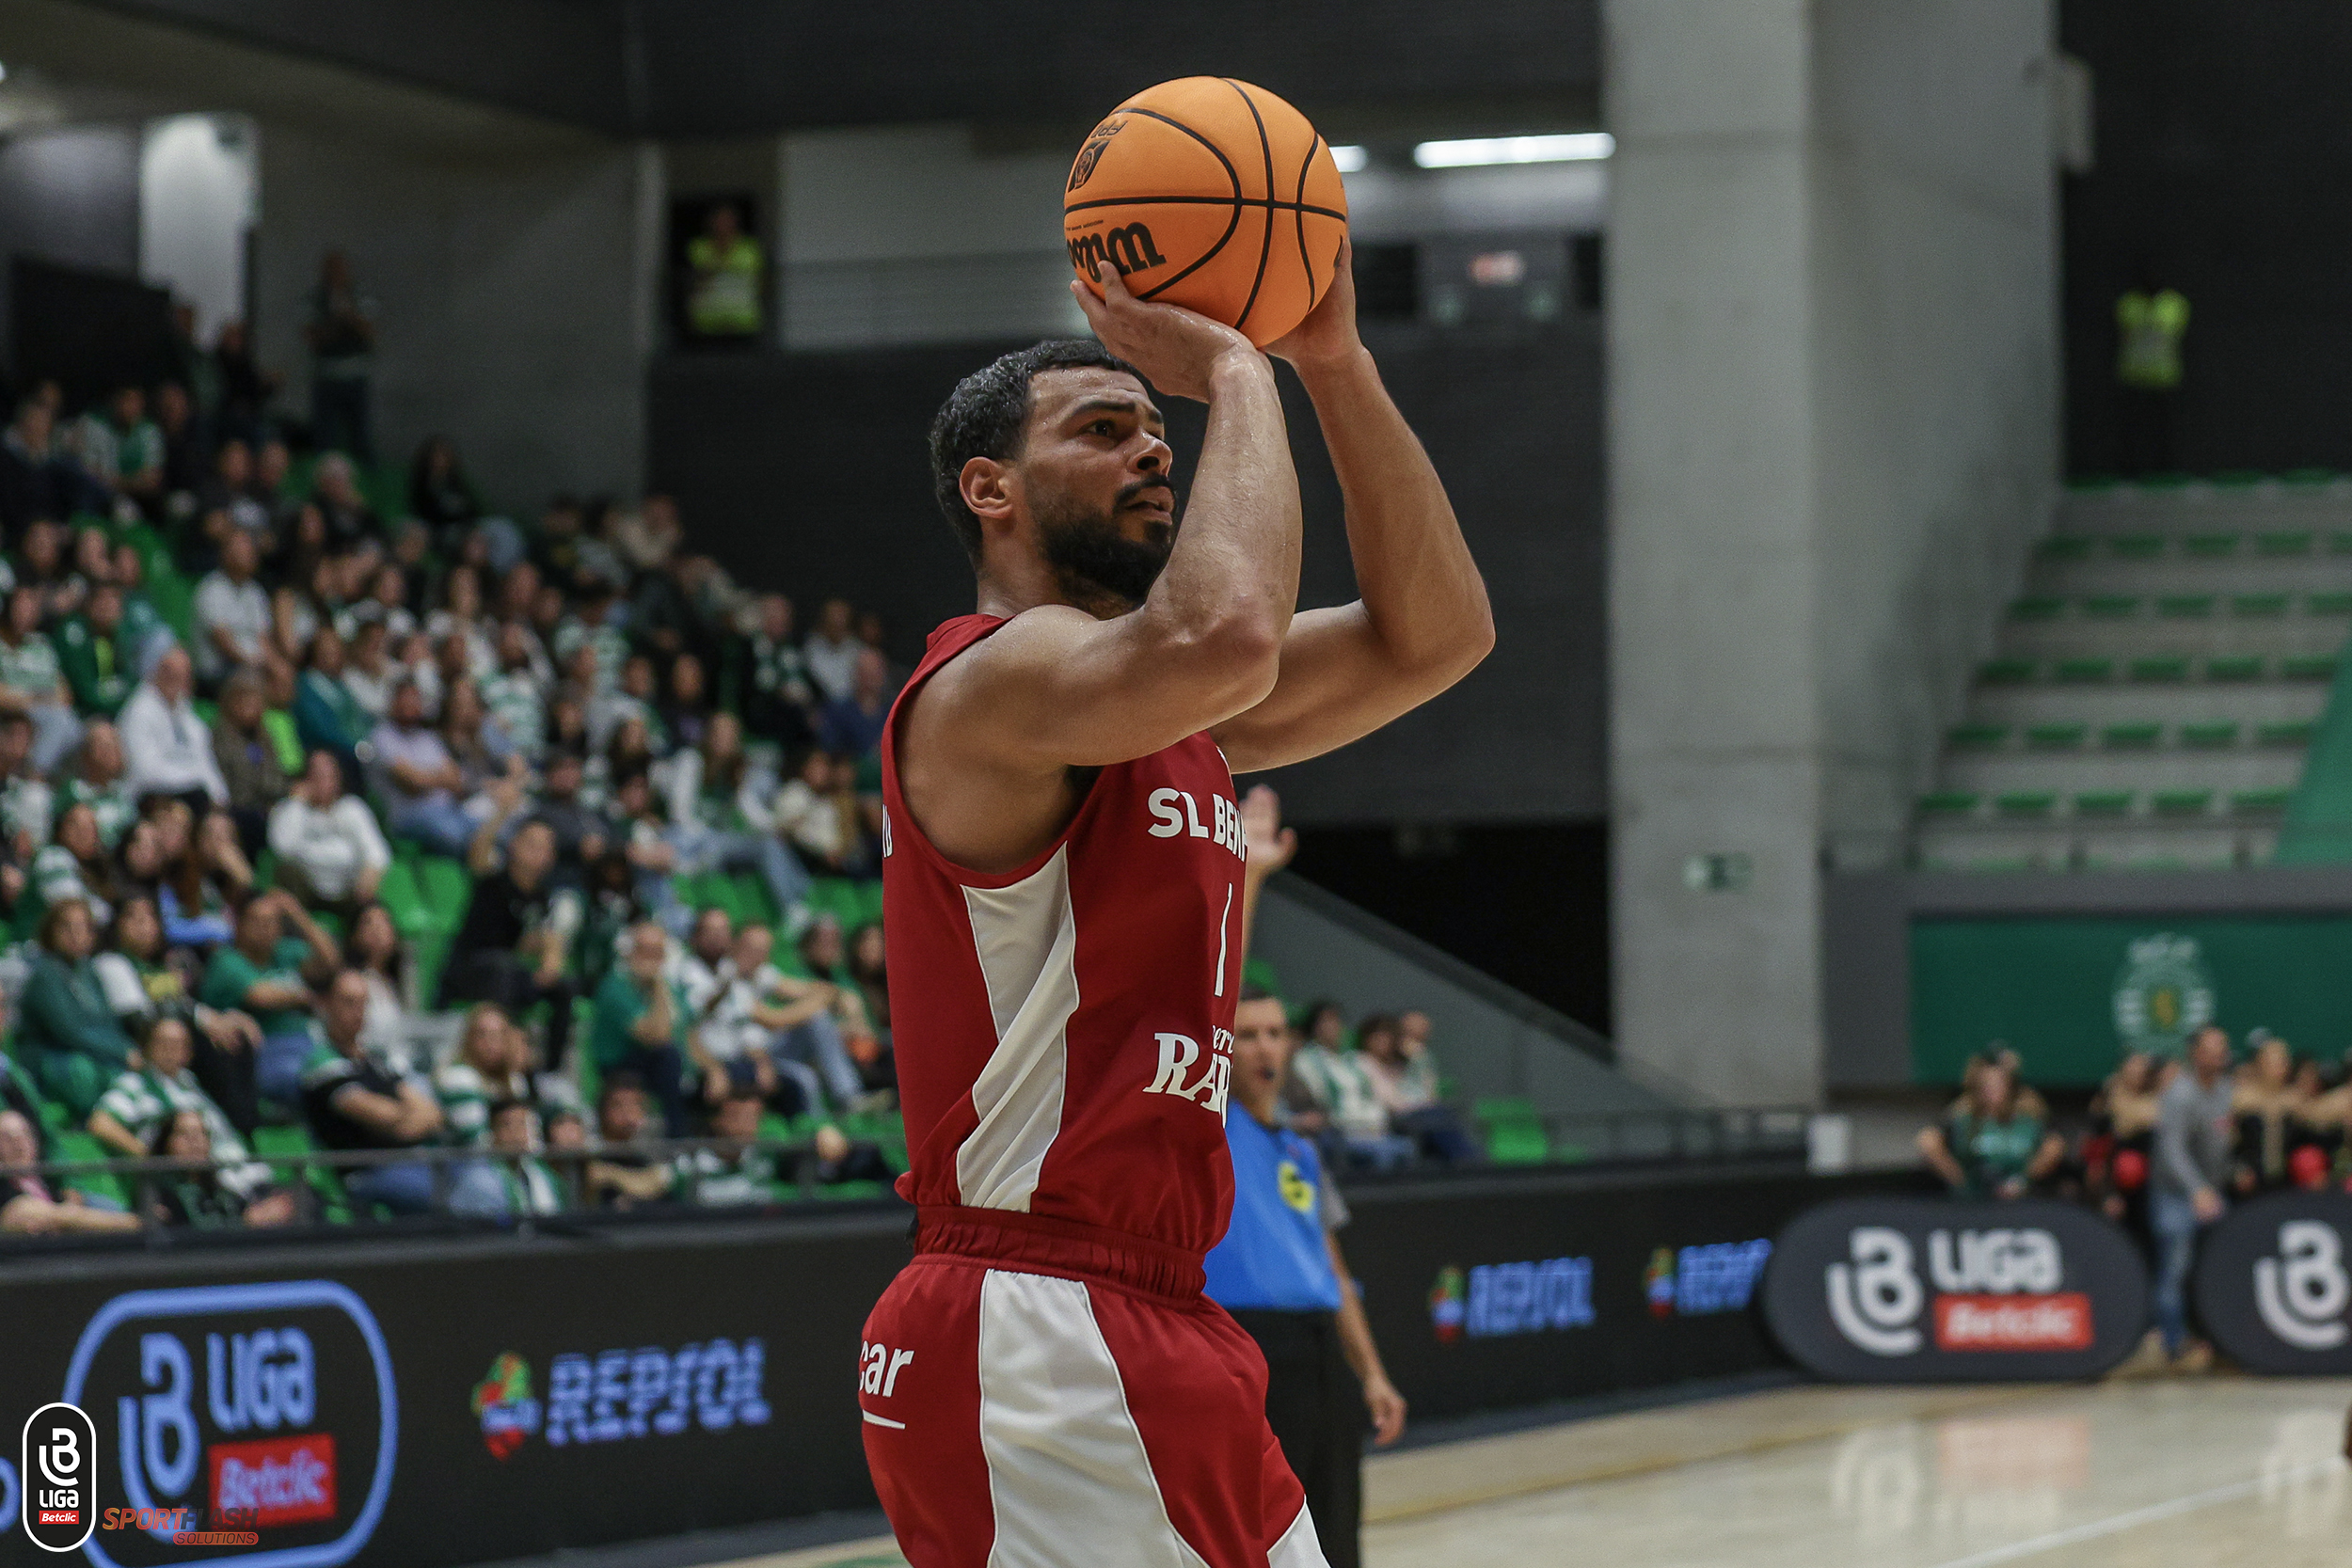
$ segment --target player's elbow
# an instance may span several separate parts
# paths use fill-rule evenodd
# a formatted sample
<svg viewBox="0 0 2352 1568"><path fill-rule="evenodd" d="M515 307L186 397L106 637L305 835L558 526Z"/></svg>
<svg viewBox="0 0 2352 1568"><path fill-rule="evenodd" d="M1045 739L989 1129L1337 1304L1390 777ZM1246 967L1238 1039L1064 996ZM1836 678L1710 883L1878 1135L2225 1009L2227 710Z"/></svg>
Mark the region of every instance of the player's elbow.
<svg viewBox="0 0 2352 1568"><path fill-rule="evenodd" d="M1247 607L1236 607L1212 623L1178 639L1169 650L1172 665L1180 665L1205 689L1218 693L1218 706L1234 711L1252 705L1271 690L1279 674L1283 629L1271 615L1259 613Z"/></svg>

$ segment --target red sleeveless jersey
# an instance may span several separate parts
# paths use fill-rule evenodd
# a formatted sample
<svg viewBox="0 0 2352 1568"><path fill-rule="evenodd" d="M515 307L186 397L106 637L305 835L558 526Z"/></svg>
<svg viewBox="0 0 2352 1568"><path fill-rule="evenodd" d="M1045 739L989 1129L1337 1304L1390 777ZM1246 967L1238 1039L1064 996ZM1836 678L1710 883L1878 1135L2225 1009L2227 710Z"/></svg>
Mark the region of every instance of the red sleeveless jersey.
<svg viewBox="0 0 2352 1568"><path fill-rule="evenodd" d="M1106 1228L1202 1254L1227 1228L1233 1185L1225 1131L1232 1023L1242 965L1240 919L1246 843L1224 755L1205 733L1100 771L1073 818L1049 847L1014 870L984 875L955 865L928 842L903 800L896 754L899 717L934 673L1004 623L977 614L942 624L893 708L883 737L884 912L893 1040L912 1164L898 1190L914 1204L1019 1212Z"/></svg>

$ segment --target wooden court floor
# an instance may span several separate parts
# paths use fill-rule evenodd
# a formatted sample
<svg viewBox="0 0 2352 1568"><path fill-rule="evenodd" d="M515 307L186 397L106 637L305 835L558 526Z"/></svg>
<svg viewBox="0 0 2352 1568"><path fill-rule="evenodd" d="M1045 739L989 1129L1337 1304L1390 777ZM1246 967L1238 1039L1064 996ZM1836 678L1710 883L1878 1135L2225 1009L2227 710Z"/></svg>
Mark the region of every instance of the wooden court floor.
<svg viewBox="0 0 2352 1568"><path fill-rule="evenodd" d="M2352 1568L2352 1469L2341 1456L2352 1380L2288 1381L2219 1376L2070 1386L1897 1389L1797 1387L1619 1416L1377 1457L1367 1467L1366 1560L1371 1568L1474 1568L1604 1564L1611 1568ZM752 1560L730 1568L885 1568L904 1561L885 1539Z"/></svg>

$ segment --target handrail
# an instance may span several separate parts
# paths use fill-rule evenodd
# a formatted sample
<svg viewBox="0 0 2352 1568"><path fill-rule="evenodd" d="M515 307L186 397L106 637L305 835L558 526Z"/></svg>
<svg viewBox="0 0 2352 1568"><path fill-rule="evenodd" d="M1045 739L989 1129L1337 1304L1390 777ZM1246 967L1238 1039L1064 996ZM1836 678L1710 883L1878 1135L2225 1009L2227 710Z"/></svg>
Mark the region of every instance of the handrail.
<svg viewBox="0 0 2352 1568"><path fill-rule="evenodd" d="M0 1179L24 1173L68 1181L72 1177L105 1176L135 1179L209 1172L216 1177L257 1164L278 1169L343 1171L423 1164L433 1167L435 1211L441 1212L448 1196L451 1167L504 1162L515 1156L487 1147L431 1145L409 1148L356 1150L250 1151L242 1159L154 1157L38 1162L28 1165L0 1165ZM698 1152L774 1154L781 1167L787 1159L802 1199L814 1199L819 1188L814 1140L691 1138L648 1139L621 1148L602 1147L532 1151L532 1157L553 1167L582 1167L596 1159L651 1157L658 1163ZM699 1177L691 1169L687 1174L690 1184Z"/></svg>
<svg viewBox="0 0 2352 1568"><path fill-rule="evenodd" d="M1517 1112L1482 1118L1490 1123L1533 1119L1544 1127L1549 1164L1583 1164L1597 1160L1701 1161L1805 1153L1813 1108L1795 1105L1770 1106L1594 1112ZM1562 1148L1575 1149L1578 1157L1562 1158Z"/></svg>

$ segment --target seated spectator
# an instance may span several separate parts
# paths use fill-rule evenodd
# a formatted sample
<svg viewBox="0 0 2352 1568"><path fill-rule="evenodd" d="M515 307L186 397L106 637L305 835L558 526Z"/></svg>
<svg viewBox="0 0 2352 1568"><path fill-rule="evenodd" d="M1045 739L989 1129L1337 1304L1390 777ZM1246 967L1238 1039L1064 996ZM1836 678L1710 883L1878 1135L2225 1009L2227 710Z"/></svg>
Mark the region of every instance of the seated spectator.
<svg viewBox="0 0 2352 1568"><path fill-rule="evenodd" d="M279 1187L258 1197L232 1183L231 1175L240 1165L222 1170L224 1159L211 1121L195 1110L181 1109L161 1119L145 1152L146 1157L207 1163L203 1167L154 1176L142 1182L143 1206L154 1222L169 1227L217 1228L235 1226L265 1227L291 1223L298 1214L294 1192Z"/></svg>
<svg viewBox="0 0 2352 1568"><path fill-rule="evenodd" d="M432 1144L442 1130L441 1112L425 1082L363 1047L368 989L358 975L348 971L338 974L326 989L320 1036L300 1074L302 1104L312 1141L330 1151L419 1148ZM435 1207L436 1179L427 1163L403 1161L345 1171L342 1183L358 1213L379 1204L398 1216L427 1213Z"/></svg>
<svg viewBox="0 0 2352 1568"><path fill-rule="evenodd" d="M1394 1019L1367 1019L1359 1037L1363 1063L1396 1133L1415 1139L1423 1157L1453 1164L1478 1163L1482 1153L1453 1111L1440 1101L1438 1069L1427 1044L1432 1025L1426 1014L1413 1009Z"/></svg>
<svg viewBox="0 0 2352 1568"><path fill-rule="evenodd" d="M1922 1129L1916 1144L1924 1159L1959 1196L2010 1198L2026 1196L2032 1184L2054 1172L2064 1156L2064 1141L2024 1107L2010 1067L1996 1058L1983 1059L1955 1110L1943 1126Z"/></svg>
<svg viewBox="0 0 2352 1568"><path fill-rule="evenodd" d="M852 609L846 599L829 599L821 608L818 624L803 647L803 668L821 703L827 704L850 698L854 691L858 656L866 649L854 634Z"/></svg>
<svg viewBox="0 0 2352 1568"><path fill-rule="evenodd" d="M55 435L53 411L37 396L19 400L13 420L0 440L0 525L14 534L37 520L56 520L91 509L94 486Z"/></svg>
<svg viewBox="0 0 2352 1568"><path fill-rule="evenodd" d="M531 806L531 820L545 824L555 838L558 875L569 885L584 885L588 865L604 858L615 839L615 826L604 814L589 807L580 796L585 771L582 758L567 749L548 755L539 792Z"/></svg>
<svg viewBox="0 0 2352 1568"><path fill-rule="evenodd" d="M164 439L160 429L148 418L145 392L137 385L128 385L116 389L101 407L94 407L74 425L72 443L82 468L118 500L117 515L152 510L163 496Z"/></svg>
<svg viewBox="0 0 2352 1568"><path fill-rule="evenodd" d="M75 569L67 553L68 533L61 524L40 520L28 527L18 546L13 570L14 586L29 589L35 594L40 607L39 625L47 628L80 610L89 585Z"/></svg>
<svg viewBox="0 0 2352 1568"><path fill-rule="evenodd" d="M646 1086L635 1073L621 1069L604 1079L598 1100L596 1132L584 1176L584 1200L592 1206L623 1209L658 1201L667 1196L676 1179L674 1167L648 1147L656 1139L648 1125Z"/></svg>
<svg viewBox="0 0 2352 1568"><path fill-rule="evenodd" d="M240 668L222 685L217 717L212 728L212 741L216 764L228 792L228 810L247 856L258 854L264 840L271 811L287 797L288 782L275 744L263 728L264 694L261 675L250 668Z"/></svg>
<svg viewBox="0 0 2352 1568"><path fill-rule="evenodd" d="M330 752L344 769L346 785L356 784L361 776L356 747L370 735L378 718L359 704L343 684L344 643L330 626L323 626L312 635L304 667L299 675L292 711L298 741L305 748Z"/></svg>
<svg viewBox="0 0 2352 1568"><path fill-rule="evenodd" d="M1291 1059L1291 1072L1327 1121L1325 1137L1338 1163L1352 1167L1392 1168L1414 1157L1414 1140L1396 1134L1359 1053L1345 1047L1343 1021L1336 1006L1321 1002L1309 1009L1306 1039Z"/></svg>
<svg viewBox="0 0 2352 1568"><path fill-rule="evenodd" d="M833 876L854 876L865 869L866 856L855 797L848 785L852 768L821 750L812 749L801 757L790 779L778 790L770 816L775 832L790 845L797 857Z"/></svg>
<svg viewBox="0 0 2352 1568"><path fill-rule="evenodd" d="M48 906L38 929L40 949L19 1005L15 1049L46 1098L61 1102L76 1124L85 1123L104 1091L129 1066L134 1043L116 1019L91 965L97 932L87 904L71 899Z"/></svg>
<svg viewBox="0 0 2352 1568"><path fill-rule="evenodd" d="M482 697L492 717L523 754L533 759L543 754L547 740L547 689L533 665L527 626L510 620L498 627L496 670L482 682Z"/></svg>
<svg viewBox="0 0 2352 1568"><path fill-rule="evenodd" d="M628 1074L653 1095L662 1110L670 1136L681 1135L685 1129L684 1080L687 1012L667 975L668 939L661 927L648 921L630 930L622 959L604 977L594 999L591 1047L609 1084L618 1074Z"/></svg>
<svg viewBox="0 0 2352 1568"><path fill-rule="evenodd" d="M770 961L773 936L763 925L747 925L736 937L730 956L731 986L742 1022L765 1037L766 1049L780 1069L801 1075L808 1109L868 1110L879 1106L879 1097L868 1094L858 1063L876 1054L872 1028L857 990L837 981L844 957L838 923L826 915L814 922L802 940L805 954L813 938L821 955L828 941L836 962L811 966L813 980L787 976Z"/></svg>
<svg viewBox="0 0 2352 1568"><path fill-rule="evenodd" d="M437 648L446 650L454 638L462 658L464 672L481 680L499 667L488 623L483 613L479 578L471 566L461 563L452 567L442 582L443 607L429 613L422 627Z"/></svg>
<svg viewBox="0 0 2352 1568"><path fill-rule="evenodd" d="M417 839L435 854L457 858L466 854L477 826L461 805L466 779L438 732L426 723L423 693L414 682L404 681L393 692L389 713L371 736L381 791L389 807L388 825L393 834Z"/></svg>
<svg viewBox="0 0 2352 1568"><path fill-rule="evenodd" d="M74 899L87 904L94 921L103 924L113 919L115 902L125 895L115 864L101 842L94 813L87 804L75 803L58 814L53 841L35 855L29 873L31 887L44 907Z"/></svg>
<svg viewBox="0 0 2352 1568"><path fill-rule="evenodd" d="M261 720L261 731L274 749L282 775L290 781L300 774L307 756L307 750L301 743L291 713L297 695L295 667L273 647L261 669L263 707Z"/></svg>
<svg viewBox="0 0 2352 1568"><path fill-rule="evenodd" d="M486 1146L491 1136L490 1110L493 1103L512 1098L528 1098L529 1088L524 1038L501 1007L492 1003L478 1003L467 1010L455 1058L434 1074L434 1088L442 1110L446 1141L464 1147Z"/></svg>
<svg viewBox="0 0 2352 1568"><path fill-rule="evenodd" d="M409 514L432 529L445 554L454 555L457 541L482 515L482 505L459 461L454 443L446 436L433 435L420 444L410 466L407 491Z"/></svg>
<svg viewBox="0 0 2352 1568"><path fill-rule="evenodd" d="M502 1099L487 1106L485 1143L493 1157L467 1165L453 1184L450 1201L453 1212L480 1217L502 1219L559 1212L568 1206L563 1184L537 1153L541 1136L539 1114L527 1100Z"/></svg>
<svg viewBox="0 0 2352 1568"><path fill-rule="evenodd" d="M64 622L56 638L56 657L75 707L88 720L111 720L119 713L135 689L140 647L124 621L122 591L113 583L100 583L93 587L80 613Z"/></svg>
<svg viewBox="0 0 2352 1568"><path fill-rule="evenodd" d="M362 1042L392 1060L412 1063L430 1056L423 1037L429 1031L407 1005L405 958L391 914L382 903L368 902L351 916L349 934L342 943L347 966L361 976L368 989L369 1001Z"/></svg>
<svg viewBox="0 0 2352 1568"><path fill-rule="evenodd" d="M202 481L211 451L198 425L195 406L187 388L177 381L165 381L155 388L155 421L164 439L163 488L167 516L184 505Z"/></svg>
<svg viewBox="0 0 2352 1568"><path fill-rule="evenodd" d="M326 522L331 547L342 552L361 544L380 540L383 532L382 522L358 489L356 467L342 453L331 451L318 459L312 472L312 498Z"/></svg>
<svg viewBox="0 0 2352 1568"><path fill-rule="evenodd" d="M848 974L861 1001L872 1033L863 1041L853 1038L847 1041L867 1090L894 1094L897 1088L886 966L886 944L880 922L870 922L858 927L849 941Z"/></svg>
<svg viewBox="0 0 2352 1568"><path fill-rule="evenodd" d="M587 863L583 877L583 915L574 944L572 969L579 992L593 997L626 945L628 931L648 917L649 911L638 902L634 890L635 874L624 852L608 847L603 856Z"/></svg>
<svg viewBox="0 0 2352 1568"><path fill-rule="evenodd" d="M826 704L819 728L820 744L834 754L861 760L877 755L895 693L887 688L888 667L882 654L866 647L857 656L850 694Z"/></svg>
<svg viewBox="0 0 2352 1568"><path fill-rule="evenodd" d="M129 787L119 731L109 722L97 719L87 727L71 774L55 793L58 806L85 805L92 812L101 843L110 852L116 849L137 815L136 801Z"/></svg>
<svg viewBox="0 0 2352 1568"><path fill-rule="evenodd" d="M715 1207L772 1205L781 1201L777 1155L758 1146L760 1120L765 1108L763 1098L755 1089L731 1089L711 1115L710 1136L725 1141L721 1148L697 1149L677 1157L677 1180L691 1202ZM829 1127L831 1145L846 1154L847 1139Z"/></svg>
<svg viewBox="0 0 2352 1568"><path fill-rule="evenodd" d="M250 1132L260 1120L255 1074L261 1027L249 1014L234 1009L217 1010L192 999L183 970L167 961L162 923L153 898L142 893L124 897L108 930L105 950L93 955L92 968L107 1005L127 1035L136 1039L155 1018L173 1018L193 1024L193 1070L199 1082L241 1132Z"/></svg>
<svg viewBox="0 0 2352 1568"><path fill-rule="evenodd" d="M205 1137L205 1155L218 1163L216 1170L207 1176L236 1201L241 1214L247 1206L261 1206L265 1213L248 1224L282 1223L295 1217L292 1195L275 1191L272 1168L253 1159L229 1117L203 1089L192 1069L193 1032L180 1017L158 1014L148 1017L139 1038L139 1063L119 1075L99 1101L87 1124L88 1132L114 1156L131 1159L150 1158L167 1123L180 1113L195 1116Z"/></svg>
<svg viewBox="0 0 2352 1568"><path fill-rule="evenodd" d="M644 726L647 755L664 755L672 749L655 707L656 680L651 660L641 655L631 655L624 663L614 687L590 692L587 716L592 742L601 748L610 745L616 732L624 723L634 721Z"/></svg>
<svg viewBox="0 0 2352 1568"><path fill-rule="evenodd" d="M543 823L528 822L516 830L502 857L496 847L497 831L520 800L519 785L505 784L501 815L484 823L469 852L469 867L475 879L472 897L440 984L442 1006L483 1001L495 1002L516 1018L541 1002L548 1005L544 1066L561 1069L568 1048L574 990L564 971L570 942L580 917L580 895L554 881L554 836Z"/></svg>
<svg viewBox="0 0 2352 1568"><path fill-rule="evenodd" d="M216 1009L238 1009L255 1018L262 1035L255 1071L262 1097L290 1107L300 1100L303 1067L316 1040L311 1024L314 984L322 984L342 968L340 948L294 898L282 892L265 891L246 900L235 920L235 941L215 950L205 972L200 999Z"/></svg>
<svg viewBox="0 0 2352 1568"><path fill-rule="evenodd" d="M32 1169L40 1161L40 1145L32 1122L19 1111L0 1108L0 1234L38 1235L136 1231L142 1224L136 1216L93 1204L85 1194L70 1188L61 1194Z"/></svg>
<svg viewBox="0 0 2352 1568"><path fill-rule="evenodd" d="M746 667L739 688L745 692L743 713L745 727L753 735L775 744L789 754L815 740L816 700L808 680L801 649L792 639L793 606L783 594L770 594L758 599L755 627L743 643Z"/></svg>
<svg viewBox="0 0 2352 1568"><path fill-rule="evenodd" d="M126 542L115 548L113 581L122 594L123 636L135 657L133 668L144 670L161 643L178 641L145 591L145 571L143 559L135 546Z"/></svg>
<svg viewBox="0 0 2352 1568"><path fill-rule="evenodd" d="M167 852L176 842L183 846L167 865L157 900L167 945L173 948L188 948L208 958L212 950L234 939L234 909L253 888L254 879L249 862L245 859L232 821L222 812L207 812L191 835L181 836L185 805L172 800L157 818L166 831Z"/></svg>
<svg viewBox="0 0 2352 1568"><path fill-rule="evenodd" d="M194 600L195 671L208 689L219 684L234 668L260 664L274 629L269 594L256 579L258 548L252 536L232 530L221 544L219 566L199 584Z"/></svg>
<svg viewBox="0 0 2352 1568"><path fill-rule="evenodd" d="M119 722L130 789L135 799L157 793L185 800L192 812L226 803L229 795L206 727L197 716L191 702L192 672L187 653L175 646L167 646L154 656L148 674L122 707Z"/></svg>
<svg viewBox="0 0 2352 1568"><path fill-rule="evenodd" d="M56 802L51 784L30 768L31 724L24 713L0 710L0 832L5 832L10 857L19 866L27 862L51 834Z"/></svg>
<svg viewBox="0 0 2352 1568"><path fill-rule="evenodd" d="M791 850L764 822L742 746L739 722L730 714L719 714L710 721L703 747L679 753L670 767L671 838L678 852L677 872L687 875L750 870L759 873L780 912L795 911L806 897L811 879Z"/></svg>
<svg viewBox="0 0 2352 1568"><path fill-rule="evenodd" d="M30 764L35 772L47 775L80 738L81 725L72 709L72 698L56 648L39 628L42 610L37 592L21 584L7 594L5 617L0 619L0 709L24 713L34 726Z"/></svg>
<svg viewBox="0 0 2352 1568"><path fill-rule="evenodd" d="M266 839L277 859L275 880L304 904L349 918L373 900L393 856L365 802L344 793L342 769L332 753L323 750L311 752L296 785L270 813Z"/></svg>
<svg viewBox="0 0 2352 1568"><path fill-rule="evenodd" d="M395 689L405 677L403 667L391 657L391 633L381 620L360 620L348 634L335 628L345 650L344 665L338 679L347 697L376 724L389 716ZM424 703L420 689L420 720L423 718Z"/></svg>
<svg viewBox="0 0 2352 1568"><path fill-rule="evenodd" d="M222 442L214 455L212 473L193 491L197 513L206 519L206 531L216 547L230 530L245 534L261 546L269 541L273 529L272 509L257 486L252 451L245 441L232 437Z"/></svg>
<svg viewBox="0 0 2352 1568"><path fill-rule="evenodd" d="M676 851L669 836L669 824L659 809L648 773L640 768L622 777L614 789L610 813L624 842L624 857L633 872L635 899L647 914L663 924L664 928L682 935L690 927L693 912L678 899L672 879L677 863Z"/></svg>
<svg viewBox="0 0 2352 1568"><path fill-rule="evenodd" d="M444 746L458 768L463 785L457 793L469 816L477 820L492 807L487 792L501 780L511 780L520 786L530 772L526 760L485 711L478 689L470 676L462 674L445 688L440 730Z"/></svg>

